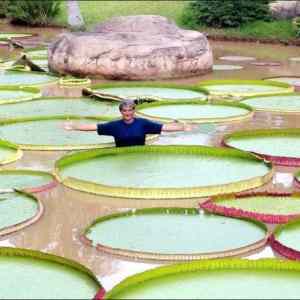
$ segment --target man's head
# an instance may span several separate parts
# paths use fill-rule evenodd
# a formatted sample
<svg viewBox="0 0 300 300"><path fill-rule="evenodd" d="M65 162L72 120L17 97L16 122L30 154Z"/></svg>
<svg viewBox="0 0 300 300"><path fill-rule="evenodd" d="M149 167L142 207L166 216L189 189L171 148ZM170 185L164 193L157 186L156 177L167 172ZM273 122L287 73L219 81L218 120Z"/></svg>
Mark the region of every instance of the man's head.
<svg viewBox="0 0 300 300"><path fill-rule="evenodd" d="M130 99L126 99L122 101L119 106L120 113L122 114L122 117L125 122L129 122L129 123L133 121L135 113L135 107L136 105L134 101Z"/></svg>

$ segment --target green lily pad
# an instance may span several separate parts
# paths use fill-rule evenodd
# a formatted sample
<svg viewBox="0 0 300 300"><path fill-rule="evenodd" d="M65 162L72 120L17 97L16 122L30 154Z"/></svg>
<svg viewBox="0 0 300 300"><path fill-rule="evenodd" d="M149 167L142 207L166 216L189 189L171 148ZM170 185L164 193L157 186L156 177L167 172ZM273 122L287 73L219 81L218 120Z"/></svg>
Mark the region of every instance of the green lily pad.
<svg viewBox="0 0 300 300"><path fill-rule="evenodd" d="M57 115L55 116L72 115L84 116L113 117L119 117L120 115L118 103L105 102L94 100L87 98L42 98L32 101L14 104L1 105L0 118L18 118L29 117L46 116L50 116ZM1 96L1 89L0 91L0 98Z"/></svg>
<svg viewBox="0 0 300 300"><path fill-rule="evenodd" d="M250 221L223 217L215 215L199 214L198 210L194 209L147 209L134 211L134 212L108 216L96 220L88 229L86 235L94 246L100 245L112 249L117 249L127 251L135 251L141 253L141 255L149 253L156 254L159 260L159 255L187 255L186 259L192 259L192 257L188 258L188 255L200 255L205 253L217 256L222 252L227 251L234 251L242 247L246 247L264 239L267 232L266 228ZM209 227L210 234L206 234Z"/></svg>
<svg viewBox="0 0 300 300"><path fill-rule="evenodd" d="M110 146L114 144L113 138L109 136L100 136L94 131L87 132L75 131L69 131L64 129L64 123L71 121L74 123L95 124L104 122L96 119L84 119L62 116L60 117L38 117L34 119L14 120L16 121L11 120L3 123L0 127L0 138L7 139L21 146L22 149L35 150L58 150L75 149L98 148Z"/></svg>
<svg viewBox="0 0 300 300"><path fill-rule="evenodd" d="M299 264L294 262L283 262L275 259L253 260L230 259L224 260L216 260L200 261L190 263L166 266L158 268L135 275L124 280L107 293L104 299L297 299L299 290Z"/></svg>
<svg viewBox="0 0 300 300"><path fill-rule="evenodd" d="M7 228L15 225L29 220L37 214L39 210L39 206L37 200L30 196L25 194L19 193L7 193L5 194L0 194L0 195L3 200L0 201L0 211L1 215L0 222L0 231Z"/></svg>
<svg viewBox="0 0 300 300"><path fill-rule="evenodd" d="M0 298L3 299L87 299L93 299L98 291L101 287L92 273L87 269L81 265L73 261L60 257L43 253L41 252L15 248L0 248L0 271L1 281Z"/></svg>
<svg viewBox="0 0 300 300"><path fill-rule="evenodd" d="M0 170L0 189L23 189L34 188L42 186L48 184L54 180L53 176L49 173L36 171L26 170Z"/></svg>
<svg viewBox="0 0 300 300"><path fill-rule="evenodd" d="M0 73L0 86L28 86L43 85L53 83L59 80L58 79L57 77L51 76L47 74L35 72L10 71L5 71L2 73Z"/></svg>

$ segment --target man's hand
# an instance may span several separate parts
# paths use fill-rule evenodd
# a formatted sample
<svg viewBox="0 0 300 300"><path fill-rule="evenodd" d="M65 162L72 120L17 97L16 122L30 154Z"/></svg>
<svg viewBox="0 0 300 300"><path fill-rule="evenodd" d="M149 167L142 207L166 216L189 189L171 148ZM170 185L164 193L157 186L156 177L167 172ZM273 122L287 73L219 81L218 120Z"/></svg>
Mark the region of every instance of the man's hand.
<svg viewBox="0 0 300 300"><path fill-rule="evenodd" d="M188 132L195 130L197 127L197 125L196 124L188 123L183 123L183 131Z"/></svg>
<svg viewBox="0 0 300 300"><path fill-rule="evenodd" d="M72 121L68 121L63 124L63 129L65 130L72 131L70 130L75 130L75 127L73 122Z"/></svg>
<svg viewBox="0 0 300 300"><path fill-rule="evenodd" d="M164 124L162 128L162 131L170 132L185 131L191 131L197 128L197 125L190 123L184 123L176 121L175 122L169 123Z"/></svg>
<svg viewBox="0 0 300 300"><path fill-rule="evenodd" d="M71 121L68 121L63 124L63 129L70 131L74 130L79 131L96 131L97 129L97 124L77 124Z"/></svg>

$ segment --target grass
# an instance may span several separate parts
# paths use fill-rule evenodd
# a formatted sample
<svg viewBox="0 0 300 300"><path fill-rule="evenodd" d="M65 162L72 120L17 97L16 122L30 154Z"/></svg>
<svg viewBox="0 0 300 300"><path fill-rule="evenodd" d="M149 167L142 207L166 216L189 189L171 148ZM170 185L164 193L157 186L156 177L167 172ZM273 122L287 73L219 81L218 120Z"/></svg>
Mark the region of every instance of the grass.
<svg viewBox="0 0 300 300"><path fill-rule="evenodd" d="M182 17L183 8L187 5L189 1L129 1L125 0L117 1L111 1L100 0L96 1L79 1L81 12L87 27L90 28L97 24L109 19L114 16L120 16L144 14L152 14L164 16L173 20L179 25L182 25L181 17ZM62 12L60 16L56 19L56 23L61 24L67 24L66 2L62 2Z"/></svg>
<svg viewBox="0 0 300 300"><path fill-rule="evenodd" d="M211 35L216 35L216 36L220 35L236 37L255 38L272 38L276 39L285 40L296 38L296 32L294 29L290 20L276 20L271 22L259 21L254 22L250 24L247 24L238 28L220 29L205 27L199 27L198 30L205 32Z"/></svg>

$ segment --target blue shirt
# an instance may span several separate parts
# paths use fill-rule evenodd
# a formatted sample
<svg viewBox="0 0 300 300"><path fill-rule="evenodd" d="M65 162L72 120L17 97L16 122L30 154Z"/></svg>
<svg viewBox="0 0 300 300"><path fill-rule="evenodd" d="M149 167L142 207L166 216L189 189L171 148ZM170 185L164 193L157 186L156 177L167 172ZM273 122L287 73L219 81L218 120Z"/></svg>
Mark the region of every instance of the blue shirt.
<svg viewBox="0 0 300 300"><path fill-rule="evenodd" d="M146 134L160 134L162 129L162 124L158 123L142 118L134 118L133 122L129 124L126 123L122 120L118 120L109 122L102 124L97 124L97 133L100 135L104 135L113 136L117 147L130 146L141 145L145 145Z"/></svg>

